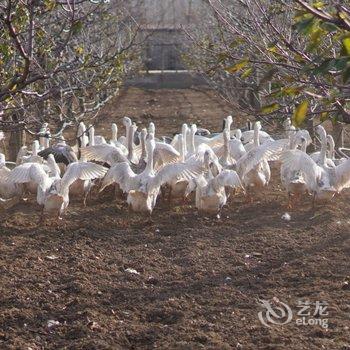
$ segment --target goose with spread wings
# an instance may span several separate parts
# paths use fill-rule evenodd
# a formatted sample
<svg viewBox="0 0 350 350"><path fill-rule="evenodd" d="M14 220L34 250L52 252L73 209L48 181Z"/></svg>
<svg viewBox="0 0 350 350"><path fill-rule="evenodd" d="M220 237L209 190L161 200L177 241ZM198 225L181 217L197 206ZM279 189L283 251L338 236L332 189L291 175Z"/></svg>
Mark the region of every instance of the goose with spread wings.
<svg viewBox="0 0 350 350"><path fill-rule="evenodd" d="M330 167L325 164L325 160L321 161L321 165L317 164L310 156L301 150L296 149L284 152L281 157L282 163L282 167L285 173L296 174L302 179L306 190L311 194L313 194L314 200L325 201L332 199L336 193L340 192L345 188L350 188L350 159L349 159L334 167Z"/></svg>
<svg viewBox="0 0 350 350"><path fill-rule="evenodd" d="M1 207L6 208L18 202L21 197L23 193L23 187L24 186L7 181L9 175L12 170L7 166L8 162L6 162L5 155L2 153L0 153L0 191ZM12 166L14 164L10 162Z"/></svg>
<svg viewBox="0 0 350 350"><path fill-rule="evenodd" d="M38 184L37 200L38 204L43 206L43 215L47 213L51 214L55 214L60 218L63 213L66 209L69 203L69 189L72 184L79 179L82 180L89 180L103 177L106 173L107 169L100 165L88 162L76 162L68 165L65 173L61 179L60 174L59 166L52 164L52 173L46 173L42 165L34 163L26 163L17 167L11 171L8 181L15 183L23 183L34 182ZM54 162L53 155L49 155L49 161Z"/></svg>
<svg viewBox="0 0 350 350"><path fill-rule="evenodd" d="M188 196L191 192L195 190L195 204L199 212L214 214L218 213L221 209L227 202L227 197L225 188L241 188L244 192L244 188L238 175L235 171L231 170L224 170L217 175L209 180L205 179L206 178L202 175L189 181L189 183L185 195Z"/></svg>
<svg viewBox="0 0 350 350"><path fill-rule="evenodd" d="M127 193L127 202L134 211L139 212L146 212L151 214L155 206L159 191L161 186L178 176L190 179L202 172L204 166L199 162L194 162L190 165L185 163L168 164L164 166L157 172L154 171L153 160L154 151L156 147L153 134L152 133L147 136L146 144L147 154L147 164L145 170L139 174L135 174L127 162L120 163L115 165L109 169L103 181L100 191L111 184L116 183L120 186L121 190Z"/></svg>
<svg viewBox="0 0 350 350"><path fill-rule="evenodd" d="M267 186L271 177L271 170L268 162L274 160L278 160L282 151L288 145L289 141L288 139L284 139L273 141L268 141L260 145L259 135L258 134L259 128L254 128L255 133L254 136L254 147L251 149L238 160L236 164L236 170L241 179L244 186L247 190L252 189L258 189Z"/></svg>

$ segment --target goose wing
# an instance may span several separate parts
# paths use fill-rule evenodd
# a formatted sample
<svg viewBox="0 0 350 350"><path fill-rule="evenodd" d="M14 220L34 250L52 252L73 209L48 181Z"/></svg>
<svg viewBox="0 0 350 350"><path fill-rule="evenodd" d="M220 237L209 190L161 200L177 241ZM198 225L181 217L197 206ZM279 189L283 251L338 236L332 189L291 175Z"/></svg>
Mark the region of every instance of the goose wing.
<svg viewBox="0 0 350 350"><path fill-rule="evenodd" d="M225 150L225 146L223 145L219 146L217 146L213 148L213 152L215 153L218 158L220 158L224 156Z"/></svg>
<svg viewBox="0 0 350 350"><path fill-rule="evenodd" d="M283 152L281 156L282 166L285 169L290 173L301 171L303 173L306 185L308 186L311 191L315 191L317 188L317 181L321 178L322 174L322 168L318 166L312 158L306 153L299 150L289 150L284 152Z"/></svg>
<svg viewBox="0 0 350 350"><path fill-rule="evenodd" d="M216 179L218 182L224 186L228 186L234 188L243 188L240 178L236 172L237 171L231 170L223 170L221 173L216 176L216 178L212 179L212 181Z"/></svg>
<svg viewBox="0 0 350 350"><path fill-rule="evenodd" d="M102 182L102 186L101 187L100 192L106 187L113 183L117 183L124 192L128 192L131 190L135 190L137 185L136 176L132 170L128 162L123 162L113 165L107 172Z"/></svg>
<svg viewBox="0 0 350 350"><path fill-rule="evenodd" d="M158 172L151 180L147 187L148 191L151 192L166 183L168 183L176 179L183 179L188 181L200 175L205 169L203 163L199 161L195 162L194 161L190 163L187 162L183 163L168 164L162 167Z"/></svg>
<svg viewBox="0 0 350 350"><path fill-rule="evenodd" d="M281 153L286 145L287 145L289 140L283 139L281 140L267 142L258 147L252 149L246 153L238 160L237 165L237 170L241 177L243 177L251 171L256 166L263 161L270 161L279 159Z"/></svg>
<svg viewBox="0 0 350 350"><path fill-rule="evenodd" d="M350 159L349 159L336 166L335 169L335 184L334 184L337 190L340 191L344 188L349 188L350 186Z"/></svg>
<svg viewBox="0 0 350 350"><path fill-rule="evenodd" d="M229 142L229 152L232 158L233 158L236 160L240 159L246 152L246 151L241 141L242 140L235 139L231 139Z"/></svg>
<svg viewBox="0 0 350 350"><path fill-rule="evenodd" d="M245 144L250 142L253 141L254 137L254 130L247 130L243 132L241 138L243 143ZM264 142L274 141L274 140L267 132L260 130L259 131L259 139L260 143L266 143Z"/></svg>
<svg viewBox="0 0 350 350"><path fill-rule="evenodd" d="M222 146L224 142L223 136L222 133L221 133L211 137L207 137L199 135L195 135L194 138L194 142L196 147L197 147L201 144L205 144L213 148Z"/></svg>
<svg viewBox="0 0 350 350"><path fill-rule="evenodd" d="M81 149L81 155L88 160L92 160L97 161L108 163L109 165L113 165L117 163L128 162L128 160L120 149L114 146L107 144L98 145L90 146Z"/></svg>
<svg viewBox="0 0 350 350"><path fill-rule="evenodd" d="M77 161L78 160L76 155L74 151L70 146L63 144L57 144L42 150L37 154L45 159L47 159L50 153L51 155L52 153L55 159L56 163L63 163L66 165Z"/></svg>
<svg viewBox="0 0 350 350"><path fill-rule="evenodd" d="M123 155L127 156L128 154L128 150L123 144L116 140L111 140L110 139L109 144L117 148L121 151Z"/></svg>
<svg viewBox="0 0 350 350"><path fill-rule="evenodd" d="M76 162L68 165L65 173L61 181L61 191L63 192L68 189L69 189L70 185L74 183L77 179L86 180L90 180L94 179L101 178L106 174L107 168L97 164L89 162Z"/></svg>
<svg viewBox="0 0 350 350"><path fill-rule="evenodd" d="M156 146L153 154L155 167L156 169L161 167L163 165L178 162L180 158L180 154L174 147L169 144L158 142L156 142Z"/></svg>
<svg viewBox="0 0 350 350"><path fill-rule="evenodd" d="M48 179L48 176L43 168L40 164L36 163L25 163L16 167L8 173L6 180L13 183L24 183L33 182L37 184L42 187L44 186Z"/></svg>

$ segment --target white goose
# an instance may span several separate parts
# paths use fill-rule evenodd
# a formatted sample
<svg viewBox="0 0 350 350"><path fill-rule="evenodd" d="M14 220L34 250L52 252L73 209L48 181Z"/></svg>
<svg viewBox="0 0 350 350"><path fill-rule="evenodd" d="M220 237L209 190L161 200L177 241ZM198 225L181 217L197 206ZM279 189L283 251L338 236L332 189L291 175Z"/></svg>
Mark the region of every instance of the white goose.
<svg viewBox="0 0 350 350"><path fill-rule="evenodd" d="M231 170L224 170L219 174L210 180L206 180L202 175L197 178L190 181L185 194L186 196L190 193L195 190L196 191L195 198L195 204L199 212L214 214L218 213L221 209L227 202L227 197L225 187L240 188L244 190L239 177L235 171Z"/></svg>
<svg viewBox="0 0 350 350"><path fill-rule="evenodd" d="M140 148L140 157L134 156L133 136L137 126L131 123L127 132L129 154L127 158L120 149L111 145L105 144L101 145L89 146L81 150L81 154L88 160L93 160L107 163L111 166L123 162L128 162L136 173L139 173L143 171L145 167L145 160L147 156L145 147L144 146L147 130L143 129L140 135L141 139L139 150ZM153 158L156 170L160 168L160 167L170 163L174 163L179 160L180 154L170 145L160 142L156 142L156 146ZM155 133L151 132L152 136Z"/></svg>
<svg viewBox="0 0 350 350"><path fill-rule="evenodd" d="M288 202L287 207L291 209L298 199L309 192L309 188L307 184L307 180L304 174L301 170L294 167L290 167L287 162L282 162L281 167L281 180L282 186L286 189L288 197ZM294 135L293 140L290 144L290 148L293 152L300 143L301 146L301 152L306 153L307 141L303 136Z"/></svg>
<svg viewBox="0 0 350 350"><path fill-rule="evenodd" d="M205 144L213 148L217 147L222 146L224 141L223 136L223 132L221 132L211 137L207 137L199 135L195 135L194 138L193 142L195 147L197 147L201 144ZM225 126L223 131L227 130L230 134L231 132L231 126L233 122L232 116L227 116L229 117L224 118L224 122ZM197 129L196 127L196 131L197 133Z"/></svg>
<svg viewBox="0 0 350 350"><path fill-rule="evenodd" d="M113 122L111 127L112 131L112 137L108 143L120 149L125 156L127 156L128 152L128 149L122 143L118 141L118 129L117 124L114 123Z"/></svg>
<svg viewBox="0 0 350 350"><path fill-rule="evenodd" d="M337 166L331 167L326 165L326 153L324 149L321 152L319 164L316 163L309 155L302 151L298 150L292 150L284 152L281 158L283 167L288 170L289 173L296 173L303 177L304 182L308 192L314 194L314 200L330 200L337 193L350 186L350 159L345 161Z"/></svg>
<svg viewBox="0 0 350 350"><path fill-rule="evenodd" d="M236 162L246 153L246 149L245 149L243 144L241 140L242 132L240 129L236 129L234 135L236 136L235 137L229 140L229 153L231 158Z"/></svg>
<svg viewBox="0 0 350 350"><path fill-rule="evenodd" d="M310 155L311 158L318 164L322 166L323 166L322 162L326 162L324 163L329 167L334 167L335 165L332 159L327 157L327 143L328 145L327 138L327 134L323 126L319 125L316 128L316 133L319 135L321 144L321 149L319 152L315 152ZM334 153L334 149L333 147L333 151Z"/></svg>
<svg viewBox="0 0 350 350"><path fill-rule="evenodd" d="M236 163L236 159L240 159L240 155L239 157L233 157L232 154L231 149L232 147L234 152L237 150L236 145L239 147L239 143L242 146L243 150L243 154L246 153L246 152L240 140L235 140L237 139L231 140L234 142L231 142L230 137L230 133L228 130L224 130L223 134L224 144L219 148L214 149L215 154L220 158L220 164L225 168L232 168Z"/></svg>
<svg viewBox="0 0 350 350"><path fill-rule="evenodd" d="M336 158L335 153L335 143L333 138L332 135L328 134L327 135L327 142L329 146L328 154L328 158L332 160L336 166L342 163L348 159L349 158L345 156L341 158ZM342 153L340 149L339 153L342 155L343 151Z"/></svg>
<svg viewBox="0 0 350 350"><path fill-rule="evenodd" d="M185 177L189 179L199 174L202 170L202 165L199 163L193 163L191 167L187 163L169 164L164 166L156 173L154 172L153 165L153 154L156 147L153 134L149 134L147 137L146 147L147 151L147 164L145 170L140 174L135 174L128 163L124 162L124 163L117 164L110 168L105 177L102 184L101 191L107 186L115 182L119 185L122 190L127 193L127 202L135 212L146 212L151 214L155 206L157 197L159 193L160 187L178 176Z"/></svg>
<svg viewBox="0 0 350 350"><path fill-rule="evenodd" d="M9 175L11 171L6 165L5 155L0 152L0 191L1 205L4 209L17 203L22 195L23 191L23 186L7 181Z"/></svg>
<svg viewBox="0 0 350 350"><path fill-rule="evenodd" d="M185 148L186 143L185 139L181 133L179 136L179 144L181 148L179 161L186 165L190 168L194 165L202 164L203 168L203 176L209 178L211 175L211 166L216 169L216 174L221 171L221 167L215 154L208 145L202 144L198 147L198 152L190 157L186 159L185 156ZM167 183L169 187L169 202L174 198L180 198L184 199L187 186L189 182L189 176L182 176L180 174Z"/></svg>
<svg viewBox="0 0 350 350"><path fill-rule="evenodd" d="M44 204L45 193L55 179L60 178L60 170L52 154L50 154L47 160L46 165L39 163L30 162L24 163L16 167L8 173L6 181L10 184L24 184L24 187L28 189L28 187L35 185L35 192L37 196L37 201L40 206Z"/></svg>
<svg viewBox="0 0 350 350"><path fill-rule="evenodd" d="M8 177L9 181L16 183L23 183L34 182L38 184L37 200L38 204L43 206L42 218L46 213L51 214L55 214L60 218L63 213L66 209L69 203L69 189L71 185L79 179L82 180L90 180L103 177L107 170L103 166L87 162L77 162L69 164L63 177L60 179L60 170L54 159L53 155L48 155L48 164L52 173L49 175L45 172L43 167L39 164L33 163L26 163L13 169Z"/></svg>
<svg viewBox="0 0 350 350"><path fill-rule="evenodd" d="M32 146L32 151L30 155L28 156L22 156L21 161L23 163L28 162L43 163L44 159L40 156L38 154L40 149L40 145L38 140L34 140Z"/></svg>
<svg viewBox="0 0 350 350"><path fill-rule="evenodd" d="M290 141L287 139L283 139L274 141L266 142L260 146L259 132L259 128L254 127L254 147L238 160L236 166L236 170L239 175L244 186L247 190L249 196L247 200L252 199L249 190L260 189L268 185L271 177L271 170L268 162L271 161L278 160L283 149L287 147Z"/></svg>
<svg viewBox="0 0 350 350"><path fill-rule="evenodd" d="M82 147L85 147L88 143L89 142L89 138L87 134L87 129L84 123L80 121L77 132L78 146L76 151L75 149L76 153L78 149ZM86 145L84 146L81 145Z"/></svg>
<svg viewBox="0 0 350 350"><path fill-rule="evenodd" d="M95 130L94 126L90 125L89 128L88 132L89 136L89 145L96 145L107 144L107 143L104 137L100 135L95 135Z"/></svg>
<svg viewBox="0 0 350 350"><path fill-rule="evenodd" d="M170 145L174 147L177 151L181 153L182 145L184 145L184 154L186 158L187 152L187 143L188 125L185 123L182 124L181 133L179 134L176 134L170 143ZM181 142L181 146L179 140L179 138L181 134L182 139Z"/></svg>
<svg viewBox="0 0 350 350"><path fill-rule="evenodd" d="M256 147L256 140L258 137L259 144L264 144L262 143L274 141L274 139L266 132L261 130L262 128L260 121L258 121L254 123L254 129L252 130L244 131L241 136L241 140L247 152L248 151L255 147Z"/></svg>

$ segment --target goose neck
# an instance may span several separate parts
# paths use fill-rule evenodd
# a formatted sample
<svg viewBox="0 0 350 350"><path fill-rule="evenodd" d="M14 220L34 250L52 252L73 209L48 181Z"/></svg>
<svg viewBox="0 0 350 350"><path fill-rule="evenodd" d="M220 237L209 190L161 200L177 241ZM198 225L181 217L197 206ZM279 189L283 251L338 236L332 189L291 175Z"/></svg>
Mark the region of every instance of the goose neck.
<svg viewBox="0 0 350 350"><path fill-rule="evenodd" d="M326 159L327 145L327 141L325 135L324 136L322 132L320 135L321 141L320 159L320 163L321 165L325 165L326 163Z"/></svg>
<svg viewBox="0 0 350 350"><path fill-rule="evenodd" d="M255 127L254 130L254 137L253 142L254 140L254 146L258 147L260 146L259 133L259 128Z"/></svg>
<svg viewBox="0 0 350 350"><path fill-rule="evenodd" d="M91 127L89 131L89 144L90 146L94 146L95 144L95 132L94 127Z"/></svg>
<svg viewBox="0 0 350 350"><path fill-rule="evenodd" d="M187 130L185 129L184 128L181 135L182 137L182 145L184 156L185 158L187 154Z"/></svg>
<svg viewBox="0 0 350 350"><path fill-rule="evenodd" d="M335 145L333 137L330 134L329 136L329 157L332 159L336 158L335 157Z"/></svg>
<svg viewBox="0 0 350 350"><path fill-rule="evenodd" d="M112 139L113 141L117 141L118 131L116 124L113 124L112 127Z"/></svg>
<svg viewBox="0 0 350 350"><path fill-rule="evenodd" d="M128 159L131 161L133 158L133 144L134 132L135 132L133 127L132 124L129 128L127 143L128 149Z"/></svg>
<svg viewBox="0 0 350 350"><path fill-rule="evenodd" d="M147 162L145 170L145 174L147 174L148 175L153 173L153 160L154 162L153 155L154 149L153 147L149 147L148 150L147 158Z"/></svg>

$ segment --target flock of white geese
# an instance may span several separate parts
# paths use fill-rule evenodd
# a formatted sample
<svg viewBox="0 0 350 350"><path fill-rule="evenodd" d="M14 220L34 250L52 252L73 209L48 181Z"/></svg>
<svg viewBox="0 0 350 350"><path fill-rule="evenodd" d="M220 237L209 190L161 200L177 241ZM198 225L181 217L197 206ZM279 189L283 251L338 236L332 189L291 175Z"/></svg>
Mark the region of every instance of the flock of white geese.
<svg viewBox="0 0 350 350"><path fill-rule="evenodd" d="M292 207L296 202L307 196L313 197L313 202L332 199L337 193L350 186L350 161L346 156L336 159L333 139L320 124L316 129L321 145L318 152L307 154L307 147L312 141L308 131L303 129L297 130L288 119L284 122L285 134L283 138L276 140L263 130L259 121L255 122L252 130L231 129L232 117L228 116L224 120L224 127L221 133L211 134L208 130L198 128L194 123L190 126L183 124L180 132L171 138L157 136L154 123L139 131L137 125L128 117L123 118L126 134L118 138L118 128L116 124L111 125L112 136L110 140L96 134L93 125L88 128L81 122L78 128L76 146L69 147L62 136L58 142L51 145L50 129L46 123L42 126L38 139L33 142L30 150L24 145L20 150L15 163L7 162L3 153L0 153L0 203L3 208L7 209L22 200L28 200L29 195L35 195L37 203L42 207L42 219L48 215L60 218L66 212L70 198L82 198L84 205L93 185L98 187L100 192L114 186L115 194L125 198L130 208L136 212L145 212L151 214L160 195L164 198L165 188L169 189L169 202L175 198L186 198L193 192L195 205L200 212L216 214L226 203L229 195L233 195L240 190L246 193L248 201L254 199L254 194L270 184L271 173L270 166L272 162L280 166L281 182L288 196L288 206Z"/></svg>

